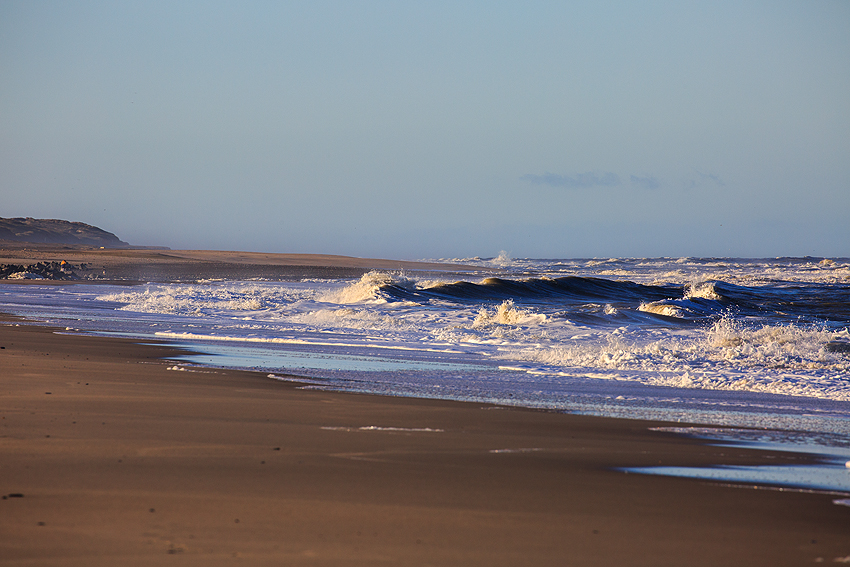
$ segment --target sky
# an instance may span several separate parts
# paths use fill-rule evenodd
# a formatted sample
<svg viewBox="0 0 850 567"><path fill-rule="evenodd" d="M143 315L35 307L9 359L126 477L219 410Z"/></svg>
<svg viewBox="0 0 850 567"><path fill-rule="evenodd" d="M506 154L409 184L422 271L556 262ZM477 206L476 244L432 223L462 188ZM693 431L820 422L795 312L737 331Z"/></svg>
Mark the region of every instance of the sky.
<svg viewBox="0 0 850 567"><path fill-rule="evenodd" d="M795 256L850 257L850 3L845 1L579 2L428 1L120 2L0 0L0 217L62 218L96 225L133 244L183 248L331 254L408 259L507 255L537 258L695 256L754 257Z"/></svg>

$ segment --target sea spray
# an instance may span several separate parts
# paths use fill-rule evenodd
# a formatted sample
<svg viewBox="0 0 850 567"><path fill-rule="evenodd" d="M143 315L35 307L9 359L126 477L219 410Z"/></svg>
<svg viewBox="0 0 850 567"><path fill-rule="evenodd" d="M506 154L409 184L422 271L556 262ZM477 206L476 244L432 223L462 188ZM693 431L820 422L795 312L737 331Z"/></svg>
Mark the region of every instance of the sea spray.
<svg viewBox="0 0 850 567"><path fill-rule="evenodd" d="M341 289L329 293L323 296L322 300L334 303L347 304L367 302L374 303L384 303L388 300L379 293L383 287L391 286L401 289L415 289L416 285L415 281L406 277L402 274L394 274L376 271L372 271L363 275L361 279Z"/></svg>
<svg viewBox="0 0 850 567"><path fill-rule="evenodd" d="M532 313L527 310L517 308L512 300L505 300L492 311L486 307L481 307L472 324L473 328L480 328L495 325L524 326L540 324L546 321L546 315Z"/></svg>

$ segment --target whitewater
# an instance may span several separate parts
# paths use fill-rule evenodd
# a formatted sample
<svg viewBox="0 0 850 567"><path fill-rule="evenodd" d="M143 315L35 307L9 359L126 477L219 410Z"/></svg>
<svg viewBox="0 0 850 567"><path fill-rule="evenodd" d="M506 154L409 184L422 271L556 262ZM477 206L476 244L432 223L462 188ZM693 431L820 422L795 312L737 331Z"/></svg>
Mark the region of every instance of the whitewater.
<svg viewBox="0 0 850 567"><path fill-rule="evenodd" d="M462 274L369 272L358 279L312 279L297 281L201 281L132 285L78 284L65 286L0 284L0 310L78 333L102 333L170 343L193 350L171 367L176 370L196 370L198 365L260 369L272 379L290 380L294 376L308 387L381 394L478 401L589 414L714 424L789 428L850 434L850 259L781 258L777 259L603 259L555 260L511 259L505 253L495 258L442 259L474 268Z"/></svg>

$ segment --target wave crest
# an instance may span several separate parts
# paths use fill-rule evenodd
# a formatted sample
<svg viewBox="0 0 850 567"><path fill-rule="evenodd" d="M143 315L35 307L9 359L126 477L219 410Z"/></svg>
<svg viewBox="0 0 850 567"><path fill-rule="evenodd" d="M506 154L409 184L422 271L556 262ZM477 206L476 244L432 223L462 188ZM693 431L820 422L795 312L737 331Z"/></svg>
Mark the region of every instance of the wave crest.
<svg viewBox="0 0 850 567"><path fill-rule="evenodd" d="M717 292L716 282L712 281L704 281L702 282L695 282L687 285L685 291L685 299L698 298L716 300L721 300L725 298Z"/></svg>
<svg viewBox="0 0 850 567"><path fill-rule="evenodd" d="M506 300L501 304L492 312L484 307L481 308L473 322L473 328L479 328L494 325L522 326L543 323L546 319L546 315L532 313L526 310L516 308L512 300Z"/></svg>
<svg viewBox="0 0 850 567"><path fill-rule="evenodd" d="M267 308L266 302L270 299L264 296L263 290L250 286L231 288L211 287L200 285L188 286L152 286L140 291L123 291L118 293L98 295L95 300L125 304L119 310L133 312L190 315L200 315L209 310L246 311L257 311Z"/></svg>
<svg viewBox="0 0 850 567"><path fill-rule="evenodd" d="M322 297L321 300L334 303L343 304L362 303L366 302L373 303L387 303L387 297L385 291L400 290L408 292L416 290L415 282L401 274L394 274L377 271L370 271L362 276L361 279L340 289L329 293Z"/></svg>

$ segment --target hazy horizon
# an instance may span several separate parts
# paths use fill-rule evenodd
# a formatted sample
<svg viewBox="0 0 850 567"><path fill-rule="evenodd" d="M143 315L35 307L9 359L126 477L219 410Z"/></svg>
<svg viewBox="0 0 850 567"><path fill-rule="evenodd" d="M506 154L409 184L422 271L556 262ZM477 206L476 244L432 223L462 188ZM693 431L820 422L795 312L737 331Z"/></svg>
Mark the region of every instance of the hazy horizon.
<svg viewBox="0 0 850 567"><path fill-rule="evenodd" d="M514 257L850 257L850 2L673 3L434 2L423 5L394 2L201 3L7 2L0 5L0 217L58 218L95 225L134 245L346 255L406 259L510 255Z"/></svg>

